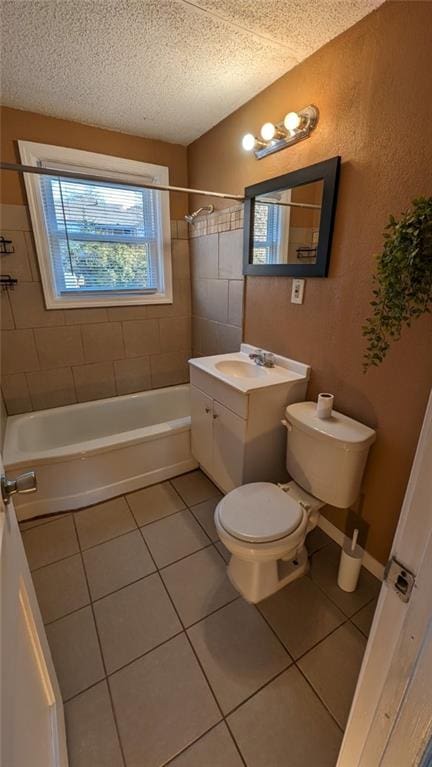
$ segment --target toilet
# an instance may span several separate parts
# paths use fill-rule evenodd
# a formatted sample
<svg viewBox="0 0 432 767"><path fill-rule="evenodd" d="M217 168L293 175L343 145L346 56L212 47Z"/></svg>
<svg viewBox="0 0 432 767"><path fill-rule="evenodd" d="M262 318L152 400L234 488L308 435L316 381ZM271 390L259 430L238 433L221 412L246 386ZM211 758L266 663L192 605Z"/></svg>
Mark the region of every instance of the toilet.
<svg viewBox="0 0 432 767"><path fill-rule="evenodd" d="M358 498L369 449L375 439L376 431L334 410L330 418L322 419L317 416L315 402L301 402L287 406L283 423L287 430L286 467L292 481L279 485L268 482L257 482L246 484L233 490L221 499L215 510L215 524L220 539L231 554L228 566L228 575L233 585L248 602L257 603L307 572L309 565L305 544L306 535L318 524L320 509L327 504L341 508L349 508Z"/></svg>

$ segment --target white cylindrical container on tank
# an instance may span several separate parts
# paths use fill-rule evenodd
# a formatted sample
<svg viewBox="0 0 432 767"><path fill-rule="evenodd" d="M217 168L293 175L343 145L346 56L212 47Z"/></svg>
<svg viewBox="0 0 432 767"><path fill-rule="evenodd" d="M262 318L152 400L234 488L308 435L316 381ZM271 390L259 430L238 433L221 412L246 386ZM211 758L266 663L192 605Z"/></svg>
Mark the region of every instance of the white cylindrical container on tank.
<svg viewBox="0 0 432 767"><path fill-rule="evenodd" d="M354 592L357 586L360 573L363 555L363 549L357 544L358 530L355 529L352 541L346 540L342 549L337 581L339 588L347 592Z"/></svg>
<svg viewBox="0 0 432 767"><path fill-rule="evenodd" d="M334 395L327 393L320 393L318 396L316 413L319 418L324 419L330 418L332 416L332 412L334 401Z"/></svg>

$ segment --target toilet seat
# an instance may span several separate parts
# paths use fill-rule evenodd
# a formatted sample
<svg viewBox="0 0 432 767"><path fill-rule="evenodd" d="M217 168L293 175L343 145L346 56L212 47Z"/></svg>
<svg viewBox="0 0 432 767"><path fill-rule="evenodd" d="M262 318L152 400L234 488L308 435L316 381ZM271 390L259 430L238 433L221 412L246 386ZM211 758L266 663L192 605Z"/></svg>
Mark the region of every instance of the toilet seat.
<svg viewBox="0 0 432 767"><path fill-rule="evenodd" d="M251 543L268 543L282 539L294 532L302 522L304 512L301 505L275 484L264 482L246 484L233 490L219 502L217 510L219 522L226 533L240 540Z"/></svg>

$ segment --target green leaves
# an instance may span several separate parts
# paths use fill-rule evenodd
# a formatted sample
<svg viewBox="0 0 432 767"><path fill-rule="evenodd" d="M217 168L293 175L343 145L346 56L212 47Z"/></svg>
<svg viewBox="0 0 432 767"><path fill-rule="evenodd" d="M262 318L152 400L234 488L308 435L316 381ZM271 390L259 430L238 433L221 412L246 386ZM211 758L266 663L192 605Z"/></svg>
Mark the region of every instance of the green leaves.
<svg viewBox="0 0 432 767"><path fill-rule="evenodd" d="M410 327L411 320L431 311L432 307L432 197L426 198L422 197L413 200L411 209L403 214L398 222L392 215L385 228L383 252L377 257L377 262L373 293L374 298L370 303L373 313L366 321L362 329L363 336L368 340L363 365L364 373L369 367L379 365L385 357L391 342L399 339L404 325Z"/></svg>

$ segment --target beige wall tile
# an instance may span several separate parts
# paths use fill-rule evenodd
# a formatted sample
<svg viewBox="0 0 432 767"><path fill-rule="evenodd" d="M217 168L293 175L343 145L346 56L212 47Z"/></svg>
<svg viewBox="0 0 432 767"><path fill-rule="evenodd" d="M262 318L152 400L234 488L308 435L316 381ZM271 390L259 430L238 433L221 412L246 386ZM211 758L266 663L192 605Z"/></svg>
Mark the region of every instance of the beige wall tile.
<svg viewBox="0 0 432 767"><path fill-rule="evenodd" d="M83 352L81 338L80 327L72 326L65 326L53 328L39 328L34 331L37 349L39 357L41 369L49 369L65 367L78 364L84 362Z"/></svg>
<svg viewBox="0 0 432 767"><path fill-rule="evenodd" d="M152 355L150 359L152 384L153 388L168 386L189 381L189 374L187 361L188 355L181 353L167 353L165 354Z"/></svg>
<svg viewBox="0 0 432 767"><path fill-rule="evenodd" d="M219 354L227 353L239 351L242 338L242 328L233 326L220 324L219 329Z"/></svg>
<svg viewBox="0 0 432 767"><path fill-rule="evenodd" d="M135 306L113 307L108 308L108 316L110 321L124 321L138 319L143 319L147 318L147 305L137 305Z"/></svg>
<svg viewBox="0 0 432 767"><path fill-rule="evenodd" d="M27 255L29 262L33 281L40 281L40 275L38 262L34 240L32 231L25 231L24 234L27 250Z"/></svg>
<svg viewBox="0 0 432 767"><path fill-rule="evenodd" d="M194 279L192 285L192 314L201 317L207 317L208 292L209 284L209 279Z"/></svg>
<svg viewBox="0 0 432 767"><path fill-rule="evenodd" d="M179 279L174 282L173 294L174 299L172 304L164 304L149 306L147 308L147 316L150 318L157 318L174 316L178 317L191 316L191 287L189 279Z"/></svg>
<svg viewBox="0 0 432 767"><path fill-rule="evenodd" d="M178 221L177 222L177 238L182 239L188 239L189 237L188 229L188 225L186 221L183 219Z"/></svg>
<svg viewBox="0 0 432 767"><path fill-rule="evenodd" d="M126 354L127 357L141 357L151 353L159 352L160 348L159 325L156 320L139 320L135 321L127 321L123 323L123 330Z"/></svg>
<svg viewBox="0 0 432 767"><path fill-rule="evenodd" d="M171 240L176 239L177 237L177 221L175 220L171 220L170 224L171 230Z"/></svg>
<svg viewBox="0 0 432 767"><path fill-rule="evenodd" d="M228 281L224 280L208 279L208 289L206 310L203 316L214 321L226 322L228 318Z"/></svg>
<svg viewBox="0 0 432 767"><path fill-rule="evenodd" d="M243 319L243 294L244 284L243 280L229 281L229 292L228 315L228 320L229 324L241 327Z"/></svg>
<svg viewBox="0 0 432 767"><path fill-rule="evenodd" d="M83 309L72 309L64 310L64 316L66 325L82 324L99 323L108 321L108 316L107 309L103 308L85 308Z"/></svg>
<svg viewBox="0 0 432 767"><path fill-rule="evenodd" d="M105 361L123 358L125 356L121 323L117 322L112 322L100 324L86 325L81 327L84 352L84 357L87 362L94 362Z"/></svg>
<svg viewBox="0 0 432 767"><path fill-rule="evenodd" d="M86 401L115 396L116 391L113 367L112 362L105 362L101 363L94 363L73 367L73 373L78 401Z"/></svg>
<svg viewBox="0 0 432 767"><path fill-rule="evenodd" d="M2 388L5 405L8 415L12 415L20 413L28 412L32 410L32 405L28 389L26 377L24 373L9 375L2 375Z"/></svg>
<svg viewBox="0 0 432 767"><path fill-rule="evenodd" d="M179 279L190 279L190 266L189 245L189 241L185 239L180 239L172 242L172 254L173 276L174 280Z"/></svg>
<svg viewBox="0 0 432 767"><path fill-rule="evenodd" d="M243 234L242 230L236 230L219 234L219 278L232 279L241 279L243 275L242 273L243 263Z"/></svg>
<svg viewBox="0 0 432 767"><path fill-rule="evenodd" d="M33 332L32 330L3 330L1 336L2 340L1 347L2 374L31 371L36 370L40 368Z"/></svg>
<svg viewBox="0 0 432 767"><path fill-rule="evenodd" d="M218 234L213 234L195 238L190 241L191 255L191 266L193 278L218 278Z"/></svg>
<svg viewBox="0 0 432 767"><path fill-rule="evenodd" d="M0 290L0 328L3 330L9 330L15 328L9 297L9 291Z"/></svg>
<svg viewBox="0 0 432 767"><path fill-rule="evenodd" d="M32 281L32 275L28 256L27 245L25 236L25 232L2 229L1 234L7 239L11 240L14 249L14 253L2 257L0 261L1 273L3 274L7 273L16 278L21 282Z"/></svg>
<svg viewBox="0 0 432 767"><path fill-rule="evenodd" d="M27 206L22 205L2 204L0 212L1 214L1 226L2 230L13 230L17 231L30 230L31 226Z"/></svg>
<svg viewBox="0 0 432 767"><path fill-rule="evenodd" d="M27 381L34 410L57 407L74 403L76 402L76 396L74 382L71 369L69 367L50 370L40 371L27 374Z"/></svg>
<svg viewBox="0 0 432 767"><path fill-rule="evenodd" d="M159 320L160 330L160 346L161 352L165 352L185 350L190 350L191 346L191 322L190 318L168 318Z"/></svg>
<svg viewBox="0 0 432 767"><path fill-rule="evenodd" d="M31 328L60 325L64 325L64 315L62 310L47 310L45 306L41 287L40 283L34 282L19 283L14 290L10 292L10 301L15 322L16 328Z"/></svg>
<svg viewBox="0 0 432 767"><path fill-rule="evenodd" d="M148 356L144 357L119 360L114 362L114 370L116 382L117 393L120 395L146 390L151 388L150 362Z"/></svg>
<svg viewBox="0 0 432 767"><path fill-rule="evenodd" d="M221 326L220 324L206 319L202 319L200 325L200 354L207 356L220 353L220 349L219 330Z"/></svg>

